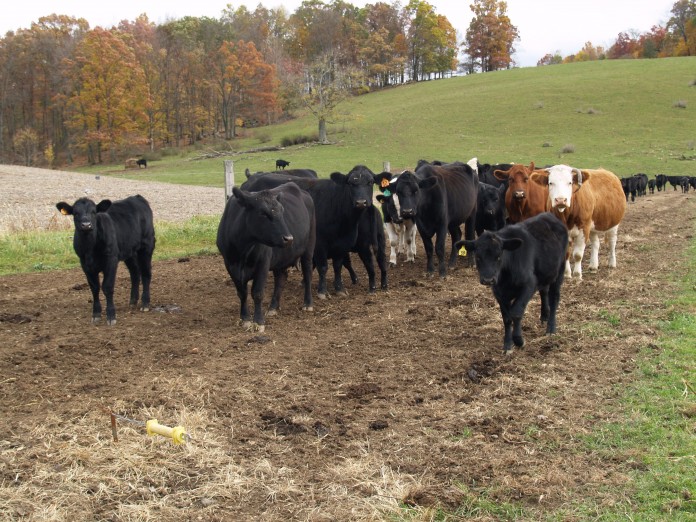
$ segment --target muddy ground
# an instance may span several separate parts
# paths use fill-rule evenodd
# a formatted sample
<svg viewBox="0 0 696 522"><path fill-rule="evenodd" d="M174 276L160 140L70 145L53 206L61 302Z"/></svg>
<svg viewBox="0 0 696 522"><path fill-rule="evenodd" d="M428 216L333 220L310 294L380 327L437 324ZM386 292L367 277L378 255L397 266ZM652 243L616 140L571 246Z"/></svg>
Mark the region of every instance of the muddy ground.
<svg viewBox="0 0 696 522"><path fill-rule="evenodd" d="M345 296L317 302L314 313L302 312L299 274L291 273L279 316L268 318L265 334L242 331L238 325L238 301L219 256L155 262L151 312L128 311L128 272L120 266L116 294L118 323L112 327L90 324L90 293L81 270L0 277L0 510L12 520L160 520L168 515L183 520L382 520L404 508L413 509L414 520L428 520L439 506L483 521L493 518L476 510L477 500L500 506L515 503L519 519L535 519L555 509L565 509L571 521L575 502L607 505L630 498L629 471L641 467L640 455L596 453L582 439L603 422L619 419L618 397L635 376L637 352L655 348L660 322L669 318L664 299L674 292L672 275L679 267L695 226L694 196L668 190L631 203L619 234L617 270L606 268L606 249L600 251L600 272L563 285L557 335L547 336L538 321L539 297L531 301L523 324L527 345L507 357L502 354L502 323L490 289L480 285L472 269L458 268L445 280L425 278L422 244L416 264L391 269L389 291L367 294L365 278ZM155 417L164 425L182 424L191 436L190 443L177 447L162 437L148 437L137 423ZM112 440L109 410L137 422L117 421L118 443Z"/></svg>

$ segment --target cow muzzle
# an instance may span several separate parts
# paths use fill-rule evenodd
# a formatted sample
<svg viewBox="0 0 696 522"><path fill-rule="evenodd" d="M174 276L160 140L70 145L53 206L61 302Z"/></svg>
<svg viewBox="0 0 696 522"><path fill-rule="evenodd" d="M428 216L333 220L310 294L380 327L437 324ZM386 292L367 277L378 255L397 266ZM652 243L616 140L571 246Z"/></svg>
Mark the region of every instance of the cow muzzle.
<svg viewBox="0 0 696 522"><path fill-rule="evenodd" d="M554 208L558 210L559 212L563 212L567 207L567 198L555 198L554 201Z"/></svg>
<svg viewBox="0 0 696 522"><path fill-rule="evenodd" d="M81 222L80 225L80 230L85 231L89 231L93 230L93 225L91 222L87 221L88 222Z"/></svg>
<svg viewBox="0 0 696 522"><path fill-rule="evenodd" d="M368 207L368 201L366 200L358 200L354 202L354 207L358 209L364 209Z"/></svg>
<svg viewBox="0 0 696 522"><path fill-rule="evenodd" d="M480 278L480 282L482 285L491 286L495 285L497 281L496 277L485 277L481 276Z"/></svg>
<svg viewBox="0 0 696 522"><path fill-rule="evenodd" d="M513 197L518 200L524 199L526 196L526 195L525 191L516 191L513 193Z"/></svg>
<svg viewBox="0 0 696 522"><path fill-rule="evenodd" d="M401 214L402 219L406 220L415 218L416 213L415 210L411 209L402 209Z"/></svg>
<svg viewBox="0 0 696 522"><path fill-rule="evenodd" d="M282 237L283 242L284 246L290 246L294 240L294 237L291 235L287 235Z"/></svg>

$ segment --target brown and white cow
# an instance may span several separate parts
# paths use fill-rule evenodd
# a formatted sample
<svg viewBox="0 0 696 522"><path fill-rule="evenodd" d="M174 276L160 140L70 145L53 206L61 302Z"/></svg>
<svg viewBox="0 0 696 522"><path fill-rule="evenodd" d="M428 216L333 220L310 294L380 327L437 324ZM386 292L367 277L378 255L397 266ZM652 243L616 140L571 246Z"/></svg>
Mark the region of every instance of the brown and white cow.
<svg viewBox="0 0 696 522"><path fill-rule="evenodd" d="M535 169L534 163L532 161L529 166L514 163L509 170L496 170L492 173L499 181L507 181L508 187L505 196L505 202L509 223L517 223L534 216L546 210L546 204L548 196L548 189L540 184L535 183L531 181L531 176Z"/></svg>
<svg viewBox="0 0 696 522"><path fill-rule="evenodd" d="M597 270L599 263L598 257L600 237L605 235L609 246L609 267L616 267L616 257L615 250L619 225L625 213L626 202L620 179L612 172L602 169L579 169L564 165L556 165L546 169L536 171L531 177L534 182L548 189L548 209L566 224L572 245L570 255L566 263L566 276L582 279L582 269L581 264L587 240L591 246L589 270Z"/></svg>

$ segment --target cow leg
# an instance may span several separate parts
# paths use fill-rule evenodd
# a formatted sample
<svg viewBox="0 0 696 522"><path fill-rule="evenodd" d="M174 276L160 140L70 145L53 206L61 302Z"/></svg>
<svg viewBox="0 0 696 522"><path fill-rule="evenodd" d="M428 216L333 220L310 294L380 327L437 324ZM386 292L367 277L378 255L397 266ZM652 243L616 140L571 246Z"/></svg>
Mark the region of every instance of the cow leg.
<svg viewBox="0 0 696 522"><path fill-rule="evenodd" d="M548 293L548 298L549 312L546 333L551 334L555 333L556 329L556 316L557 310L560 300L560 294L563 278L562 271L556 280L550 285Z"/></svg>
<svg viewBox="0 0 696 522"><path fill-rule="evenodd" d="M512 330L513 322L509 312L510 303L503 299L499 299L498 302L503 322L504 331L503 348L503 352L507 354L511 353L513 344L512 339Z"/></svg>
<svg viewBox="0 0 696 522"><path fill-rule="evenodd" d="M276 315L278 310L280 310L280 301L282 292L288 276L288 272L287 269L278 269L273 271L274 277L274 289L269 309L266 315L271 316Z"/></svg>
<svg viewBox="0 0 696 522"><path fill-rule="evenodd" d="M302 257L300 261L303 278L304 296L303 311L313 311L313 303L311 291L311 287L312 269L313 269L312 262L311 253Z"/></svg>
<svg viewBox="0 0 696 522"><path fill-rule="evenodd" d="M449 268L452 269L456 268L457 263L458 253L454 247L455 243L461 239L461 230L459 226L452 225L447 228L449 228L449 232L451 239L451 252L449 258Z"/></svg>
<svg viewBox="0 0 696 522"><path fill-rule="evenodd" d="M152 251L148 251L146 252L141 252L138 256L138 263L142 280L141 311L150 311L150 289L152 274Z"/></svg>
<svg viewBox="0 0 696 522"><path fill-rule="evenodd" d="M521 326L522 320L527 306L535 291L536 291L535 286L530 284L520 290L518 295L514 300L510 308L509 313L513 323L512 339L516 347L524 347L524 341Z"/></svg>
<svg viewBox="0 0 696 522"><path fill-rule="evenodd" d="M406 249L406 258L407 262L415 263L416 247L416 234L417 230L414 221L409 220L404 223L405 230L404 237L405 235Z"/></svg>
<svg viewBox="0 0 696 522"><path fill-rule="evenodd" d="M396 231L396 226L392 223L386 223L385 226L386 234L389 239L390 249L390 256L389 261L390 265L397 266L397 254L400 244L399 234Z"/></svg>
<svg viewBox="0 0 696 522"><path fill-rule="evenodd" d="M476 240L476 213L477 212L473 211L465 223L464 234L466 240ZM465 259L465 267L472 267L475 265L473 253L467 252ZM452 254L456 259L458 252L454 252L454 247Z"/></svg>
<svg viewBox="0 0 696 522"><path fill-rule="evenodd" d="M447 273L447 266L445 260L445 246L446 230L443 226L443 230L438 231L436 238L435 247L435 253L438 259L439 276L444 279Z"/></svg>
<svg viewBox="0 0 696 522"><path fill-rule="evenodd" d="M102 310L100 298L100 291L99 272L85 272L86 278L91 291L93 300L92 321L93 324L98 324L101 320L101 314Z"/></svg>
<svg viewBox="0 0 696 522"><path fill-rule="evenodd" d="M254 329L259 332L264 332L265 326L263 307L263 300L265 287L268 274L268 266L263 270L256 271L256 274L252 284L251 292L254 303Z"/></svg>
<svg viewBox="0 0 696 522"><path fill-rule="evenodd" d="M609 255L609 267L614 268L616 267L616 247L618 236L618 225L617 225L606 231L606 238L608 243Z"/></svg>
<svg viewBox="0 0 696 522"><path fill-rule="evenodd" d="M540 321L542 323L547 322L549 318L550 307L549 304L549 287L539 288L539 293L541 302Z"/></svg>
<svg viewBox="0 0 696 522"><path fill-rule="evenodd" d="M102 290L105 296L107 324L110 326L116 324L116 312L113 297L118 263L118 259L109 263L105 269L102 284Z"/></svg>
<svg viewBox="0 0 696 522"><path fill-rule="evenodd" d="M354 285L358 283L358 278L356 273L352 265L352 261L350 256L351 255L347 253L343 261L343 265L347 270L349 274L351 281Z"/></svg>
<svg viewBox="0 0 696 522"><path fill-rule="evenodd" d="M582 263L585 247L585 234L580 230L574 239L571 254L572 276L576 277L578 280L582 280Z"/></svg>
<svg viewBox="0 0 696 522"><path fill-rule="evenodd" d="M602 234L593 229L590 233L590 262L588 267L590 271L598 271L599 261L600 235L604 234Z"/></svg>
<svg viewBox="0 0 696 522"><path fill-rule="evenodd" d="M140 275L140 270L137 261L135 257L132 257L125 260L125 263L130 275L131 282L131 286L129 306L133 308L136 307L139 299Z"/></svg>
<svg viewBox="0 0 696 522"><path fill-rule="evenodd" d="M334 289L337 294L347 296L348 294L343 284L341 271L343 266L344 260L343 258L333 258L332 261L334 273Z"/></svg>
<svg viewBox="0 0 696 522"><path fill-rule="evenodd" d="M318 275L317 297L322 300L328 298L327 283L326 277L328 270L328 259L326 256L325 252L321 251L315 257L314 259Z"/></svg>
<svg viewBox="0 0 696 522"><path fill-rule="evenodd" d="M432 235L428 235L428 232L425 232L419 225L418 230L419 234L423 243L426 256L426 276L432 276L434 272L434 265L433 256L434 250L433 246Z"/></svg>

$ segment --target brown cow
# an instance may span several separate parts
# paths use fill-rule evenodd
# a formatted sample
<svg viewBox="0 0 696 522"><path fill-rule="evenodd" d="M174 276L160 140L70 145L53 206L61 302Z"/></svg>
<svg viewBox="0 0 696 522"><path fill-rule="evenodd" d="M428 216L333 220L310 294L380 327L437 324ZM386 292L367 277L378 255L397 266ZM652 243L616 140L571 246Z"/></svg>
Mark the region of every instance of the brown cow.
<svg viewBox="0 0 696 522"><path fill-rule="evenodd" d="M521 164L513 164L508 171L495 170L493 174L500 181L508 180L508 186L505 196L505 203L508 214L508 220L512 223L517 223L545 211L548 197L548 188L530 181L530 177L534 171L534 165L532 161L528 167Z"/></svg>
<svg viewBox="0 0 696 522"><path fill-rule="evenodd" d="M532 175L532 181L548 189L548 208L565 223L568 229L571 243L572 275L582 280L582 269L581 264L587 240L591 245L590 270L595 271L598 267L598 257L600 236L606 234L606 239L609 245L609 267L616 267L615 245L617 241L618 227L625 213L626 203L620 179L613 173L603 169L583 170L564 165L558 165L538 171ZM571 259L566 262L566 276L571 278Z"/></svg>

